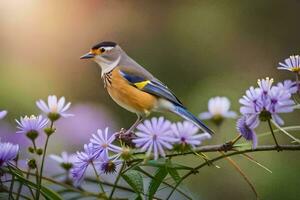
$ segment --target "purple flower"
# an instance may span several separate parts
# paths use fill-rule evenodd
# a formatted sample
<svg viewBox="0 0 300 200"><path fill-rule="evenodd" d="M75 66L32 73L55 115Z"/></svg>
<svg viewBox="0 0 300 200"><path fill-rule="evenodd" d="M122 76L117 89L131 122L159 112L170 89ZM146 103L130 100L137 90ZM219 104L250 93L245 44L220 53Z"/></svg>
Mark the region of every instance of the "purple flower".
<svg viewBox="0 0 300 200"><path fill-rule="evenodd" d="M78 186L82 181L84 179L84 175L88 167L91 163L95 161L95 156L93 146L91 143L84 145L84 151L82 152L77 152L77 156L76 159L73 164L73 169L72 167L71 172L74 182L74 184Z"/></svg>
<svg viewBox="0 0 300 200"><path fill-rule="evenodd" d="M255 127L259 125L259 121L266 121L272 119L280 125L283 125L283 120L279 117L278 113L285 113L292 112L293 110L294 103L291 99L291 95L288 90L283 87L272 86L272 79L266 78L258 81L260 88L256 88L250 87L250 89L246 91L246 95L243 96L239 101L242 105L240 112L247 117L246 122L248 126Z"/></svg>
<svg viewBox="0 0 300 200"><path fill-rule="evenodd" d="M3 164L7 163L13 160L17 157L19 150L19 145L15 145L11 143L6 142L2 143L0 137L0 167L4 165Z"/></svg>
<svg viewBox="0 0 300 200"><path fill-rule="evenodd" d="M278 67L278 69L287 70L293 72L299 73L300 71L300 56L298 55L292 55L294 56L290 56L290 57L285 59L284 62L285 63L279 62L279 65L282 67Z"/></svg>
<svg viewBox="0 0 300 200"><path fill-rule="evenodd" d="M4 111L0 111L0 119L2 119L7 115L7 111L3 110Z"/></svg>
<svg viewBox="0 0 300 200"><path fill-rule="evenodd" d="M37 107L50 117L49 115L54 115L58 116L58 119L61 116L65 118L72 116L73 116L73 114L69 114L65 112L70 108L71 103L69 101L65 106L65 97L61 97L59 100L55 95L51 95L49 96L48 97L48 104L43 100L38 100L36 103Z"/></svg>
<svg viewBox="0 0 300 200"><path fill-rule="evenodd" d="M200 113L199 118L202 119L207 120L205 119L210 119L219 124L223 121L224 118L236 118L237 116L237 115L234 111L230 111L230 102L228 98L226 97L213 97L215 98L211 98L208 103L208 112L206 112Z"/></svg>
<svg viewBox="0 0 300 200"><path fill-rule="evenodd" d="M243 115L247 116L246 123L247 121L247 124L255 127L258 126L259 122L259 121L258 117L261 112L263 109L263 104L261 101L261 90L258 88L251 87L246 91L246 95L243 96L239 101L242 105L240 109L240 111Z"/></svg>
<svg viewBox="0 0 300 200"><path fill-rule="evenodd" d="M264 96L268 95L271 89L272 85L274 81L271 77L271 79L268 77L264 78L266 79L258 79L257 83L258 83L259 88L261 89L262 95L263 96Z"/></svg>
<svg viewBox="0 0 300 200"><path fill-rule="evenodd" d="M191 123L187 121L183 121L185 122L180 122L172 124L171 128L175 139L176 140L175 142L184 146L189 145L194 148L199 145L200 145L203 140L212 138L211 137L211 135L207 133L197 134L199 130L196 126Z"/></svg>
<svg viewBox="0 0 300 200"><path fill-rule="evenodd" d="M99 156L100 171L105 174L109 174L117 172L116 171L117 166L122 163L122 160L119 159L119 156L114 156L113 158L109 158L106 154L102 154L102 155L100 158Z"/></svg>
<svg viewBox="0 0 300 200"><path fill-rule="evenodd" d="M138 125L136 134L137 138L133 140L137 147L141 148L140 151L144 152L148 152L145 154L149 157L152 151L154 154L154 159L158 159L159 155L163 156L164 157L165 155L164 148L171 149L172 149L172 143L176 142L176 139L173 137L171 127L171 122L167 120L166 120L162 117L158 118L152 118L151 121L149 120L144 121L144 123Z"/></svg>
<svg viewBox="0 0 300 200"><path fill-rule="evenodd" d="M115 134L113 134L109 136L108 130L108 126L107 129L106 127L103 133L101 129L99 129L97 130L97 134L93 134L91 140L90 138L90 142L93 144L94 150L94 154L95 152L96 156L101 156L101 154L109 155L109 151L111 151L115 153L120 153L122 150L122 148L112 144L114 141L116 137Z"/></svg>
<svg viewBox="0 0 300 200"><path fill-rule="evenodd" d="M36 132L38 133L40 129L41 129L47 125L48 121L48 120L43 118L41 115L37 116L31 115L29 118L28 116L22 117L21 116L20 121L16 120L17 124L18 124L17 128L20 130L16 132L19 133L27 134L30 132Z"/></svg>
<svg viewBox="0 0 300 200"><path fill-rule="evenodd" d="M277 85L278 88L286 90L291 94L294 94L298 92L296 91L298 91L296 82L294 82L290 80L286 80L282 83L283 82L279 82Z"/></svg>
<svg viewBox="0 0 300 200"><path fill-rule="evenodd" d="M253 148L256 148L258 143L256 134L254 130L255 127L250 127L252 126L247 125L246 121L246 117L244 116L243 116L237 120L237 122L236 127L238 132L247 140L251 140L253 145Z"/></svg>
<svg viewBox="0 0 300 200"><path fill-rule="evenodd" d="M294 108L294 102L295 101L291 100L291 95L288 91L288 90L274 86L271 90L269 96L270 100L268 105L266 106L266 110L270 112L272 116L272 117L277 124L282 125L284 124L284 122L280 117L278 114L279 113L286 113L293 112Z"/></svg>

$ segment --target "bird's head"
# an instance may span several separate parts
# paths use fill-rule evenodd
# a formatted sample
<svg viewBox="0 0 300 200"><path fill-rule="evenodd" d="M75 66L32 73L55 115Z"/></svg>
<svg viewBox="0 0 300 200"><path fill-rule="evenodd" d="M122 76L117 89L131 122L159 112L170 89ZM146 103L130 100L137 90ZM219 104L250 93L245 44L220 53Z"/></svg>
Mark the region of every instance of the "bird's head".
<svg viewBox="0 0 300 200"><path fill-rule="evenodd" d="M109 68L115 67L119 62L123 53L123 51L117 43L109 41L105 41L95 45L91 48L89 52L80 57L80 59L91 59L93 60L101 66L102 70L102 71L106 71L108 67Z"/></svg>

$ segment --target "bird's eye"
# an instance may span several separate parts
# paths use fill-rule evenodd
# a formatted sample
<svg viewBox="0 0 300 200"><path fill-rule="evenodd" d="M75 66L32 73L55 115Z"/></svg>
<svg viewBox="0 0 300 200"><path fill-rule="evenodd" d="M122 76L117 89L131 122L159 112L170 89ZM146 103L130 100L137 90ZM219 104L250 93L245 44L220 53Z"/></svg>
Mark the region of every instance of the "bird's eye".
<svg viewBox="0 0 300 200"><path fill-rule="evenodd" d="M105 50L104 48L100 48L100 52L102 53L106 51Z"/></svg>

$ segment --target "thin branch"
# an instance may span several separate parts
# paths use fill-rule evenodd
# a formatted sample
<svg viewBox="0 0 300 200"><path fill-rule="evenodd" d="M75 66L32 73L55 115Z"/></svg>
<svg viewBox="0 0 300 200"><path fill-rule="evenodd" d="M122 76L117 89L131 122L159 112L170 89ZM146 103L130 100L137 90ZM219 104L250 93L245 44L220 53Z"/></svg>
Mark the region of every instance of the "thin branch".
<svg viewBox="0 0 300 200"><path fill-rule="evenodd" d="M233 152L228 153L214 158L209 162L215 162L226 157L252 152L271 151L277 151L277 146L275 145L265 145L261 146L256 147L258 148L252 149L247 149L239 151L234 151L234 150L234 146L232 149L227 149L227 151L233 151ZM184 180L188 177L196 172L201 168L207 165L206 161L191 170L180 179L172 190L167 198L168 199L170 198L176 189L181 183ZM197 149L197 151L202 152L213 152L222 151L223 145L210 145L206 146L203 146ZM282 145L280 146L282 151L299 151L300 149L300 145ZM172 154L168 156L177 156L178 154L177 154ZM192 152L187 152L186 155L188 154L192 154ZM179 154L180 155L182 155L183 154Z"/></svg>

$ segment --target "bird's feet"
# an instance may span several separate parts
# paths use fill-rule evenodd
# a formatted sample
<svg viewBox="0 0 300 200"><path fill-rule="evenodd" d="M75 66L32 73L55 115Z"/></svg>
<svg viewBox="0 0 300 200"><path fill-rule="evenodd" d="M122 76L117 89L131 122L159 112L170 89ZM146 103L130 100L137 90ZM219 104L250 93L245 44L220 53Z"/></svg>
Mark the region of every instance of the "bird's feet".
<svg viewBox="0 0 300 200"><path fill-rule="evenodd" d="M135 138L135 134L134 133L123 128L116 134L116 138L120 140L121 143L123 143L128 146L133 147L134 147L134 143L131 141Z"/></svg>

